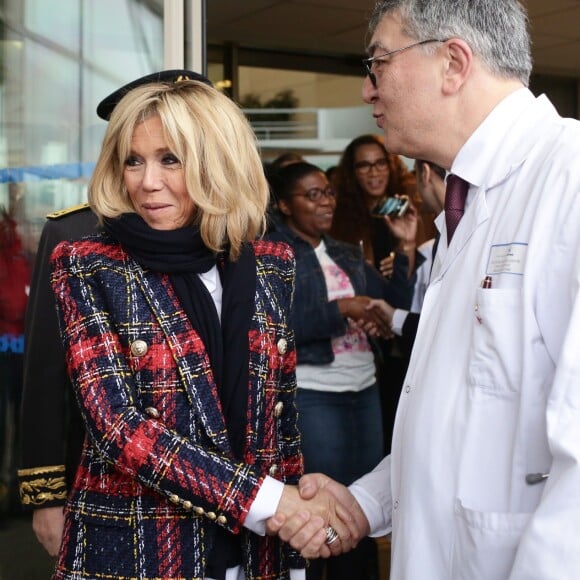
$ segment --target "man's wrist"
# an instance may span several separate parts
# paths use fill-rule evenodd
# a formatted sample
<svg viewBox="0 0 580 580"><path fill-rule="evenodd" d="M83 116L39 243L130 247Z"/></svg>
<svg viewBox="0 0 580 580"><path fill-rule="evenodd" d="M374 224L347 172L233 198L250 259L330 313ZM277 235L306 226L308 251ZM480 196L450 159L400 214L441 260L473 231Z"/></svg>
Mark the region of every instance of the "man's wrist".
<svg viewBox="0 0 580 580"><path fill-rule="evenodd" d="M403 332L403 326L407 317L408 311L400 309L395 309L392 316L391 321L391 330L395 335L402 336Z"/></svg>

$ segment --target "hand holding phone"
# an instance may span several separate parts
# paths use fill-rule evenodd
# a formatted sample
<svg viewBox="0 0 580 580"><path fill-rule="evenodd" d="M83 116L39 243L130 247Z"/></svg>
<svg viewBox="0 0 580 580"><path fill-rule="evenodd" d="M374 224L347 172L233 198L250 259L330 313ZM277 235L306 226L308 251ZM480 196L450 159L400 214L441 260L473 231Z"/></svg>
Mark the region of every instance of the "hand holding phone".
<svg viewBox="0 0 580 580"><path fill-rule="evenodd" d="M373 215L378 216L401 217L405 214L409 207L409 198L405 194L397 197L389 197L381 204L373 210Z"/></svg>

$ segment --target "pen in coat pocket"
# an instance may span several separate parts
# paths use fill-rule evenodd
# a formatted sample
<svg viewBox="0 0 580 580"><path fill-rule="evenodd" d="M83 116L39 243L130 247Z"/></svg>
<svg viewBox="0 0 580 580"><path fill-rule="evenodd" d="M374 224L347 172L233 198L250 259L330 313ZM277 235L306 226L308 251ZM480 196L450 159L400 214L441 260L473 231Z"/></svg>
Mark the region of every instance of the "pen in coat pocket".
<svg viewBox="0 0 580 580"><path fill-rule="evenodd" d="M481 287L484 289L490 289L492 286L492 277L488 275L486 275L484 279L483 279L481 283ZM479 305L480 304L476 303L474 309L476 318L479 324L482 324L483 320L479 314Z"/></svg>
<svg viewBox="0 0 580 580"><path fill-rule="evenodd" d="M532 485L539 483L543 481L549 477L549 473L530 473L526 475L525 479L527 484Z"/></svg>

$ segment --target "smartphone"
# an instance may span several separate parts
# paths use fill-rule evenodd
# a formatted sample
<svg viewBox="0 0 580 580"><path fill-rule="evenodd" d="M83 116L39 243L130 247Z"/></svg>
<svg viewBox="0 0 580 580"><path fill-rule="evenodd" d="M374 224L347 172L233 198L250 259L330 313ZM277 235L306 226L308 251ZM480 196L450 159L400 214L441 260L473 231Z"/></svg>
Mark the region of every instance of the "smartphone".
<svg viewBox="0 0 580 580"><path fill-rule="evenodd" d="M409 198L405 195L398 197L389 197L379 206L372 212L376 216L382 216L386 215L390 217L403 217L409 206Z"/></svg>

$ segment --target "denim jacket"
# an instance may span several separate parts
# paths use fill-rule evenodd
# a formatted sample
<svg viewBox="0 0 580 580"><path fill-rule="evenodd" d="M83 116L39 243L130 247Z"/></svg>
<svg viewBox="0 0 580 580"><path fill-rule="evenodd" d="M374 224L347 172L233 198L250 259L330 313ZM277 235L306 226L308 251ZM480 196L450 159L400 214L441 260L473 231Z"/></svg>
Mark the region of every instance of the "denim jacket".
<svg viewBox="0 0 580 580"><path fill-rule="evenodd" d="M326 283L322 269L312 246L285 225L276 225L276 229L267 234L267 239L287 242L294 251L296 263L295 291L290 323L295 333L298 364L312 364L319 365L328 364L335 360L330 339L346 334L347 320L340 314L337 301L329 301ZM408 259L405 255L396 254L393 277L388 281L363 259L362 253L358 247L327 236L323 236L328 254L347 275L353 287L355 294L384 299L396 308L409 309L413 298L414 276L408 279Z"/></svg>

